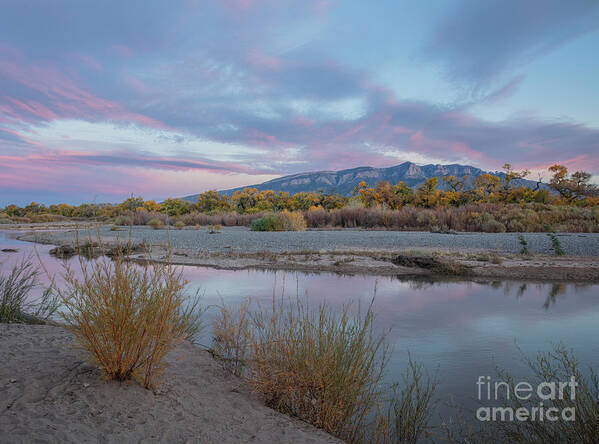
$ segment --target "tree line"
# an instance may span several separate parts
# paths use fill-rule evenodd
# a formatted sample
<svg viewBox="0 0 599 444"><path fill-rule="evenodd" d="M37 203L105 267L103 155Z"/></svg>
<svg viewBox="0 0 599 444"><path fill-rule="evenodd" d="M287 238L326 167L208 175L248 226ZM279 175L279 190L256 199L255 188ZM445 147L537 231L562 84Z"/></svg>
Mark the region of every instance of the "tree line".
<svg viewBox="0 0 599 444"><path fill-rule="evenodd" d="M408 205L416 207L431 208L442 206L460 206L470 203L502 203L511 204L535 202L563 205L597 206L599 202L597 186L590 183L591 175L581 170L570 174L565 166L557 164L548 168L552 175L548 185L539 180L534 188L515 185L516 181L529 176L529 171L515 171L510 164L505 164L503 175L483 174L471 180L466 176L459 178L450 175L442 177L445 190L439 189L438 177L429 178L414 190L403 181L393 185L383 180L371 188L363 181L355 189L352 197L314 192L301 192L294 194L249 188L235 191L230 197L213 190L201 193L195 203L179 199L170 198L160 203L155 201L132 196L117 204L104 203L100 204L89 203L73 206L64 203L47 206L34 202L24 207L11 204L1 211L0 217L19 218L47 214L71 218L110 218L142 211L161 213L172 217L197 212L208 214L234 212L245 214L273 211L306 211L312 209L334 210L357 204L366 207L381 207L394 210Z"/></svg>

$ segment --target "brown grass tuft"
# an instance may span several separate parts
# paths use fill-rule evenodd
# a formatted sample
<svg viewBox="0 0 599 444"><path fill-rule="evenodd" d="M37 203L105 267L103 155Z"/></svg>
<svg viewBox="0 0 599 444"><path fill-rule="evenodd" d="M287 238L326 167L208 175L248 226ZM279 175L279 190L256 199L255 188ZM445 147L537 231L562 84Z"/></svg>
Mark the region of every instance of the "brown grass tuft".
<svg viewBox="0 0 599 444"><path fill-rule="evenodd" d="M104 258L88 262L80 261L82 277L78 277L67 265L63 274L65 284L64 291L54 287L65 307L63 317L68 327L74 334L79 344L104 371L110 379L125 380L135 377L147 388L154 386L163 368L163 359L167 353L182 341L196 332L201 312L198 308L198 297L189 299L184 291L186 284L180 270L170 265L159 264L140 266L124 260L123 255L117 255L111 260Z"/></svg>
<svg viewBox="0 0 599 444"><path fill-rule="evenodd" d="M215 352L225 359L225 364L246 377L255 390L260 393L269 406L284 413L297 417L349 442L365 442L371 432L370 423L378 402L381 379L387 359L387 348L384 344L384 336L377 336L373 329L374 315L370 306L364 315L350 316L349 305L344 307L340 314L335 314L325 303L313 310L298 298L285 304L282 297L279 302L274 301L271 309L260 309L249 316L247 303L242 306L239 314L234 315L226 308L221 308L221 318L215 322Z"/></svg>

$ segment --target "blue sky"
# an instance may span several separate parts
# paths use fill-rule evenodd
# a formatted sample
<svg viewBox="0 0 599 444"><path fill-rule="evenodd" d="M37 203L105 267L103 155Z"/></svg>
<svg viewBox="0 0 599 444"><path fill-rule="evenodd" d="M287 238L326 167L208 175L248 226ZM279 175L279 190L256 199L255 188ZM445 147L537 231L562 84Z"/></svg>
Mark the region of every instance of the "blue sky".
<svg viewBox="0 0 599 444"><path fill-rule="evenodd" d="M54 1L0 1L0 203L114 201L133 193L155 199L260 182L281 175L304 171L347 168L361 165L390 166L408 160L420 163L463 163L497 171L506 161L549 178L546 167L557 162L599 175L599 56L599 2L539 0L515 1L327 1L323 0L107 1L58 0Z"/></svg>

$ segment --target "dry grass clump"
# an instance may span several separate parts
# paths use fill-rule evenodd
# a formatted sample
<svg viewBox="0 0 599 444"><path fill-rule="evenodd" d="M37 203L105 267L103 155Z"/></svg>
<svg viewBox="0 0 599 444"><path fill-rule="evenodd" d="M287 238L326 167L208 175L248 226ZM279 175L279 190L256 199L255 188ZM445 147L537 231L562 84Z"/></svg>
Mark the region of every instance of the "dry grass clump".
<svg viewBox="0 0 599 444"><path fill-rule="evenodd" d="M284 231L303 231L307 229L307 224L305 219L302 213L298 211L291 212L287 210L284 210L278 214L280 220Z"/></svg>
<svg viewBox="0 0 599 444"><path fill-rule="evenodd" d="M220 315L214 322L214 353L230 371L247 379L270 407L308 422L349 443L377 442L382 444L408 442L427 431L434 408L433 398L436 382L423 376L422 368L411 362L404 381L386 390L382 382L388 351L384 335L377 334L374 329L374 316L371 303L365 313L350 314L350 305L346 305L337 313L324 303L313 310L298 297L291 300L273 300L272 308L249 311L250 303L246 302L236 310L221 305ZM384 393L394 393L393 399L386 399Z"/></svg>
<svg viewBox="0 0 599 444"><path fill-rule="evenodd" d="M215 225L209 225L207 228L207 230L209 234L217 234L222 232L222 225L218 224L213 224Z"/></svg>
<svg viewBox="0 0 599 444"><path fill-rule="evenodd" d="M239 373L243 373L257 392L261 394L269 406L284 413L297 417L349 442L362 442L367 438L370 416L376 408L386 355L382 336L377 336L373 330L373 314L371 306L363 316L351 316L347 305L338 316L324 303L313 311L298 298L285 307L284 301L274 302L272 309L260 310L249 316L247 305L242 306L239 314L233 315L227 308L221 308L221 316L215 323L215 350L226 359L227 364ZM243 370L238 366L245 364Z"/></svg>
<svg viewBox="0 0 599 444"><path fill-rule="evenodd" d="M252 231L304 231L307 227L306 219L302 213L298 211L291 212L287 210L283 210L282 212L273 214L268 214L253 221L251 227Z"/></svg>
<svg viewBox="0 0 599 444"><path fill-rule="evenodd" d="M245 367L247 363L247 356L250 351L250 342L251 337L249 311L248 310L250 302L246 301L235 311L223 304L219 308L219 315L213 323L213 335L214 339L212 348L212 352L223 364L226 369L238 376L242 376Z"/></svg>
<svg viewBox="0 0 599 444"><path fill-rule="evenodd" d="M154 385L162 370L164 356L179 343L197 332L202 311L198 306L198 296L189 298L184 291L186 284L180 270L170 265L157 264L141 266L125 260L122 255L117 255L111 260L104 258L88 262L80 261L81 273L80 278L67 265L62 276L65 282L64 289L54 288L66 309L62 315L68 327L74 334L79 344L104 371L110 379L125 380L136 377L146 389Z"/></svg>
<svg viewBox="0 0 599 444"><path fill-rule="evenodd" d="M49 319L56 311L59 305L58 299L48 290L44 291L39 299L35 300L31 299L30 292L39 286L39 269L35 267L32 261L23 257L20 262L16 263L8 273L0 273L0 322L7 323L43 323Z"/></svg>

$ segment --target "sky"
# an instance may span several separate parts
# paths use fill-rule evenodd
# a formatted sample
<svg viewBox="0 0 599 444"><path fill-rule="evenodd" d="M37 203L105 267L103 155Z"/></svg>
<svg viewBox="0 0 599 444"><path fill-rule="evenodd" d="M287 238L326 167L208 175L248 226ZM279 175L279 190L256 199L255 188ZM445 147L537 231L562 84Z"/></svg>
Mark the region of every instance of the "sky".
<svg viewBox="0 0 599 444"><path fill-rule="evenodd" d="M599 173L599 0L431 0L423 2L387 0L373 2L346 0L132 0L124 1L52 0L0 0L0 204L117 202L132 194L155 200L251 184L292 173L368 166L385 167L408 161L419 163L462 163L494 171L507 162L548 179L547 167L558 162L573 170L590 171L596 183Z"/></svg>

